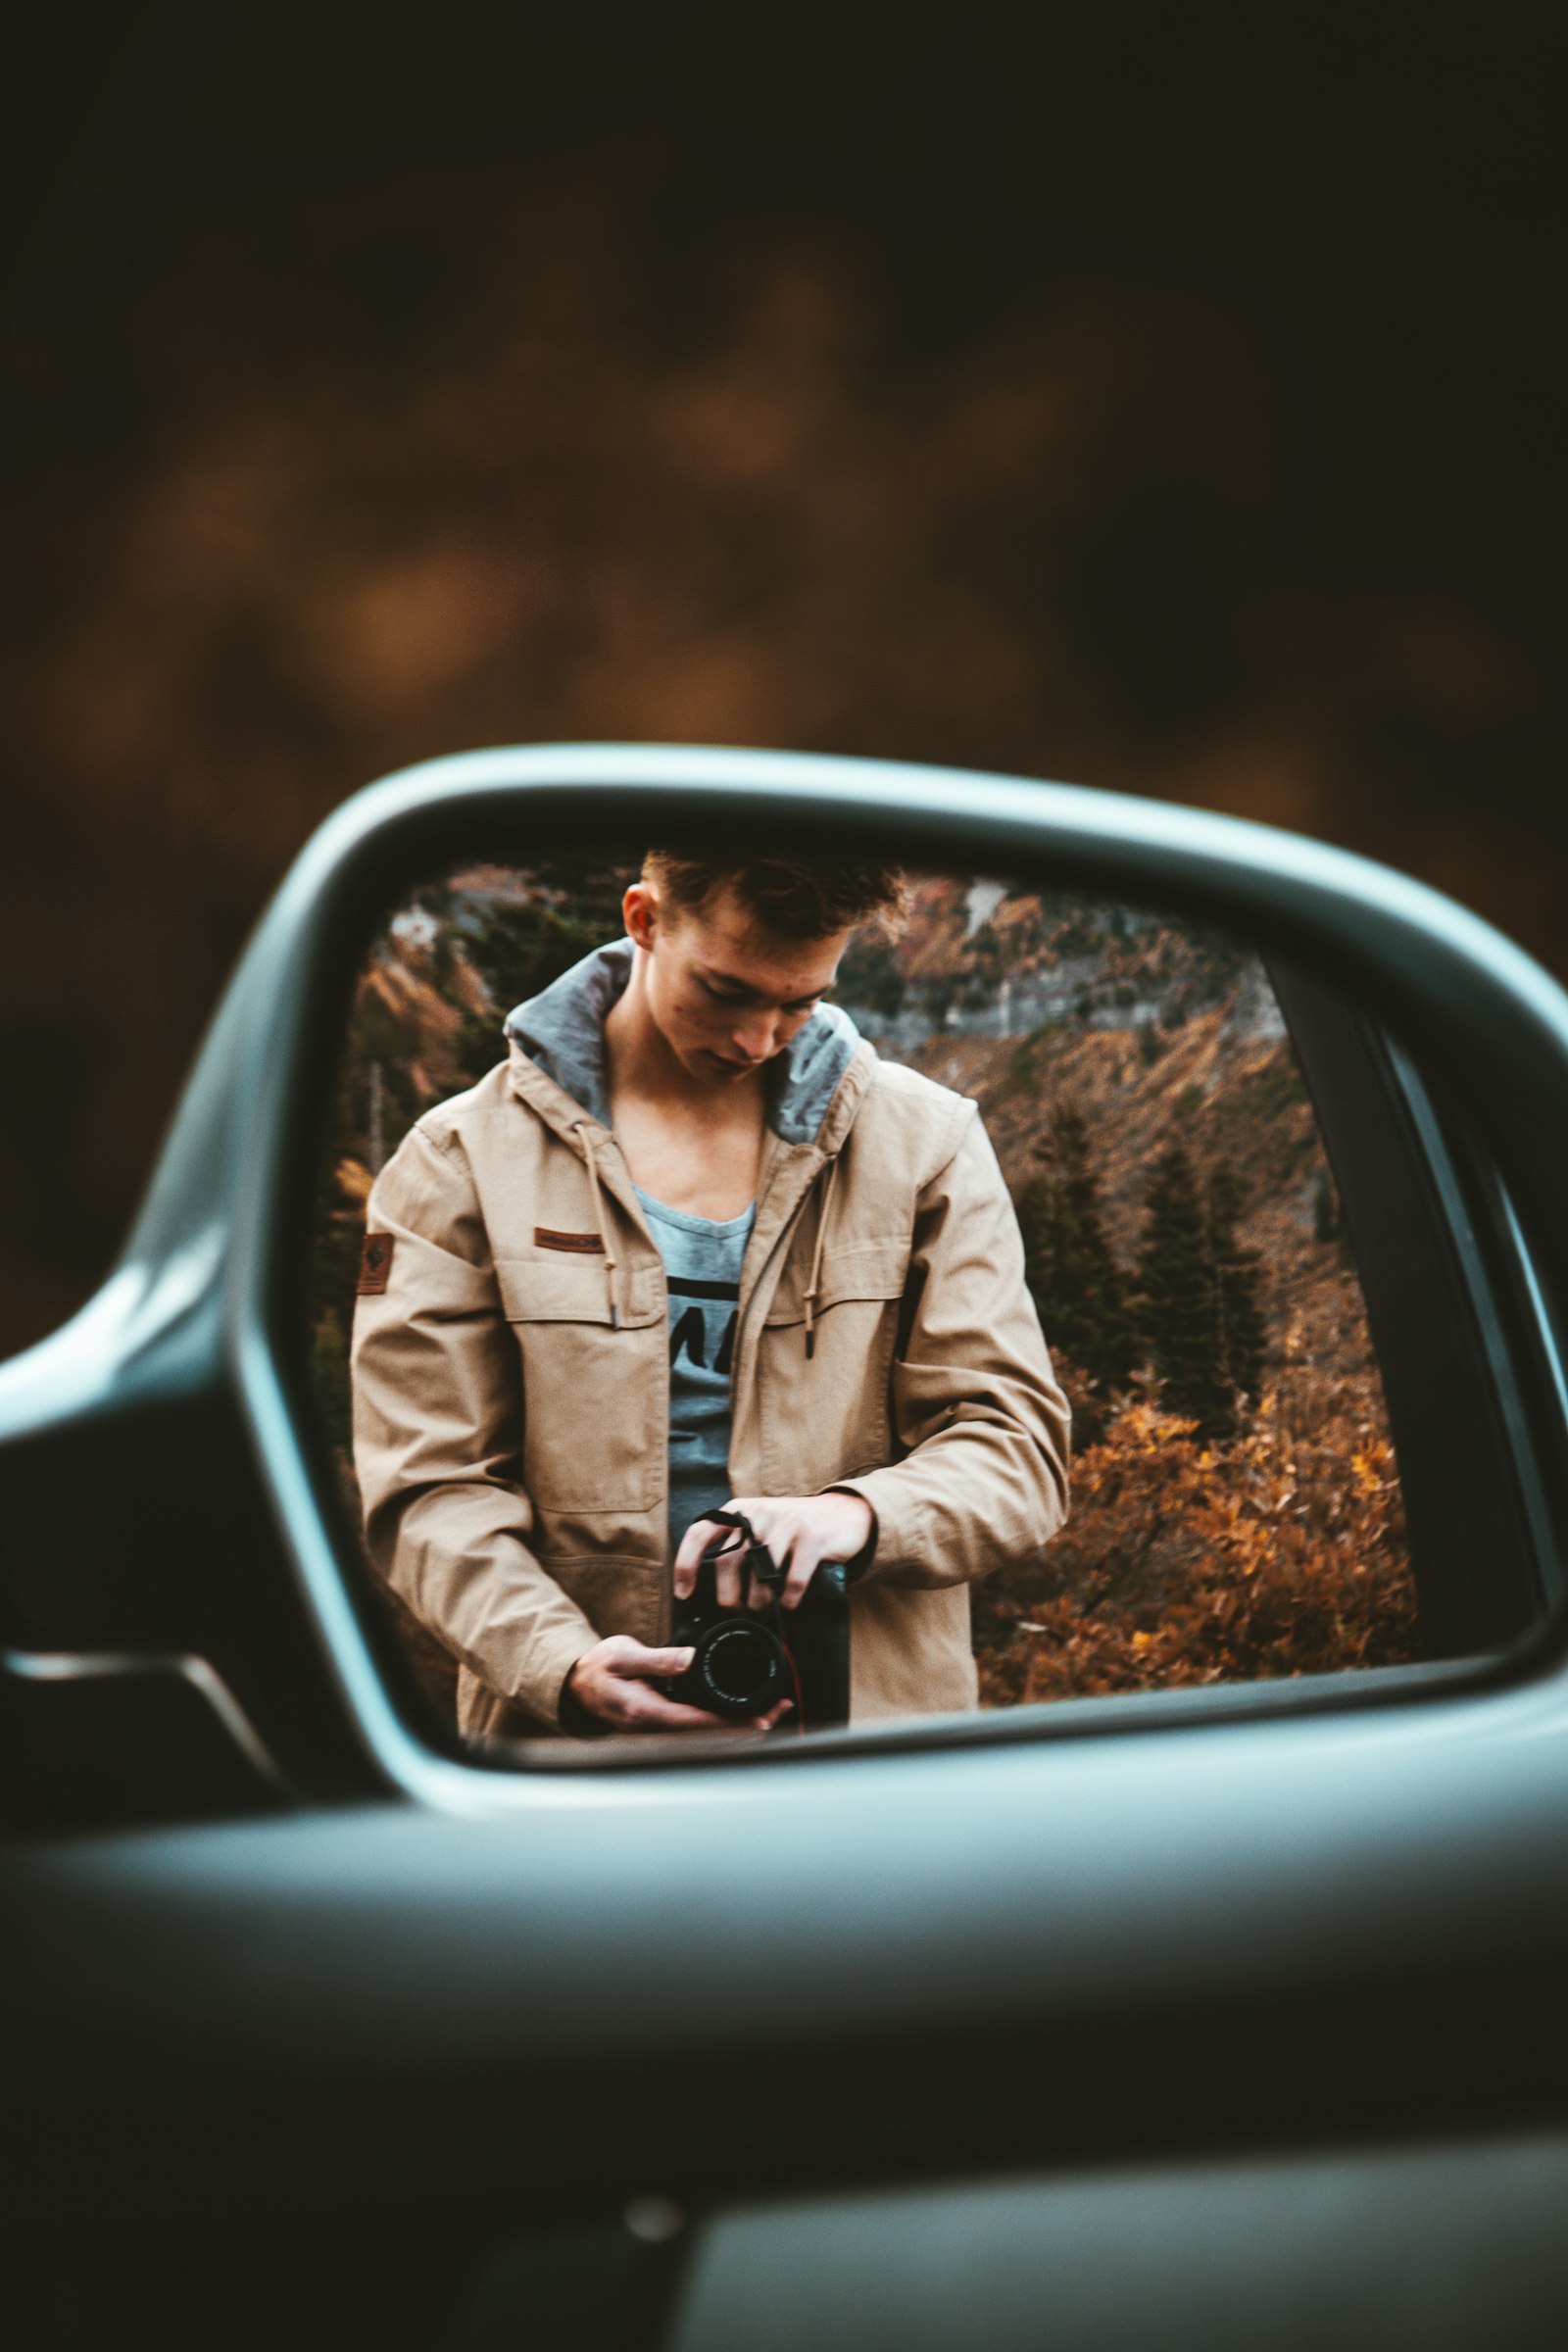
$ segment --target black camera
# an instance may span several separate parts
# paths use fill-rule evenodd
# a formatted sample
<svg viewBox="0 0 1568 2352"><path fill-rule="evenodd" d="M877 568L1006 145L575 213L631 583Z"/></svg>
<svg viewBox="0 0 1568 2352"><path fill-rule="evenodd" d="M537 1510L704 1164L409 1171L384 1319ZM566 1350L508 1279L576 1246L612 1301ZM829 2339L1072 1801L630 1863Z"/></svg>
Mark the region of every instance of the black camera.
<svg viewBox="0 0 1568 2352"><path fill-rule="evenodd" d="M731 1532L724 1544L702 1559L692 1596L676 1603L669 1644L694 1647L691 1667L660 1685L668 1696L734 1722L765 1713L785 1697L793 1701L793 1721L801 1731L846 1724L849 1712L849 1607L844 1566L839 1562L822 1561L797 1607L786 1611L777 1599L787 1575L740 1513L714 1512L706 1516ZM720 1556L739 1565L744 1592L754 1578L770 1595L765 1608L722 1608L716 1600L716 1562Z"/></svg>

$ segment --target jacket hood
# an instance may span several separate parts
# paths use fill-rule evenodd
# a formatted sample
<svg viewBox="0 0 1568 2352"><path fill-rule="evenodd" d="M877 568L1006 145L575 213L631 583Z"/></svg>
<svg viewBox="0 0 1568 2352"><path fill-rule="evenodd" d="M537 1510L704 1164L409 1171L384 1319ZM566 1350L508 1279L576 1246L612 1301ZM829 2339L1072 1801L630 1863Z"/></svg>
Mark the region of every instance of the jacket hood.
<svg viewBox="0 0 1568 2352"><path fill-rule="evenodd" d="M635 947L628 937L591 952L542 992L514 1007L504 1024L505 1036L604 1128L611 1127L603 1039L604 1019L629 983ZM815 1139L837 1088L861 1041L854 1022L837 1006L822 1004L767 1068L768 1124L785 1144L809 1144Z"/></svg>

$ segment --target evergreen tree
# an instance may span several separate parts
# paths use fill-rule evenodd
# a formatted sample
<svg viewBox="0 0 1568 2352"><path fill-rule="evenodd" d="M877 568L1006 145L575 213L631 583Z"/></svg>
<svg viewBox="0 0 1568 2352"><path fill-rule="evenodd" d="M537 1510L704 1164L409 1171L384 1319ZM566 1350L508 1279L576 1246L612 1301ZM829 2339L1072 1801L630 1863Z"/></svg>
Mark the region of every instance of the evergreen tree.
<svg viewBox="0 0 1568 2352"><path fill-rule="evenodd" d="M498 905L466 928L463 944L465 957L485 986L493 1010L482 1014L469 1012L457 1042L457 1057L471 1082L507 1055L502 1024L515 1004L541 991L608 936L618 936L618 927L596 925L536 901Z"/></svg>
<svg viewBox="0 0 1568 2352"><path fill-rule="evenodd" d="M1145 1226L1139 1261L1139 1285L1144 1334L1166 1409L1207 1423L1214 1406L1213 1367L1215 1328L1206 1223L1190 1155L1180 1144L1169 1147L1158 1158L1147 1197Z"/></svg>
<svg viewBox="0 0 1568 2352"><path fill-rule="evenodd" d="M1211 1290L1215 1316L1215 1356L1216 1413L1226 1415L1232 1428L1238 1416L1238 1398L1254 1405L1259 1397L1267 1330L1261 1306L1258 1253L1242 1247L1234 1230L1245 1200L1244 1188L1229 1165L1222 1162L1212 1174L1207 1192L1206 1222ZM1215 1426L1226 1427L1223 1417Z"/></svg>
<svg viewBox="0 0 1568 2352"><path fill-rule="evenodd" d="M1069 1108L1058 1113L1050 1139L1051 1172L1033 1180L1021 1194L1017 1208L1025 1247L1026 1277L1050 1344L1061 1349L1100 1390L1108 1393L1126 1388L1137 1360L1138 1336L1129 1301L1127 1280L1110 1248L1102 1221L1101 1180L1091 1158L1089 1131L1081 1115Z"/></svg>
<svg viewBox="0 0 1568 2352"><path fill-rule="evenodd" d="M1160 1155L1150 1190L1139 1272L1144 1331L1166 1408L1197 1420L1204 1438L1234 1435L1243 1404L1257 1401L1267 1333L1260 1301L1257 1253L1242 1247L1235 1232L1245 1196L1235 1173L1222 1162L1201 1198L1189 1154L1177 1144Z"/></svg>
<svg viewBox="0 0 1568 2352"><path fill-rule="evenodd" d="M856 933L851 940L840 964L836 994L840 1002L860 1005L886 1018L896 1017L904 1007L906 986L893 945L884 938Z"/></svg>

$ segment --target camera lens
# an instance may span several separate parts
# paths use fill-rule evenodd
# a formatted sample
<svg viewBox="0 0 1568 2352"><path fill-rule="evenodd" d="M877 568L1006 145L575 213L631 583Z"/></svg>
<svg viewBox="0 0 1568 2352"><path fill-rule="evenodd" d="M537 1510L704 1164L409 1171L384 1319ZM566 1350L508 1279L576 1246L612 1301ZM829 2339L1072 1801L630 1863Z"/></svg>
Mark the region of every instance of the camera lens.
<svg viewBox="0 0 1568 2352"><path fill-rule="evenodd" d="M711 1629L699 1645L694 1665L713 1709L727 1714L748 1715L761 1710L783 1693L785 1679L782 1651L776 1639L766 1628L743 1619L727 1619Z"/></svg>

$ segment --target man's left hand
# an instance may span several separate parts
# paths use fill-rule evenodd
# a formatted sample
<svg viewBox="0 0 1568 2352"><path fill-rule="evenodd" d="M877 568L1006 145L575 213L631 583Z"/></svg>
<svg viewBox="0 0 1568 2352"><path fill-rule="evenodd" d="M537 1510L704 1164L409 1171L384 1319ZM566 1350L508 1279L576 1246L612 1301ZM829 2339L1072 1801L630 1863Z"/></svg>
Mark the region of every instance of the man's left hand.
<svg viewBox="0 0 1568 2352"><path fill-rule="evenodd" d="M787 1568L786 1581L777 1596L786 1609L797 1607L822 1560L850 1561L862 1549L872 1531L873 1515L869 1504L858 1494L836 1491L804 1497L734 1497L723 1507L743 1515L777 1564ZM690 1597L704 1554L732 1540L736 1532L700 1518L688 1529L677 1549L673 1570L673 1591L678 1599ZM762 1606L769 1595L755 1582L751 1593L742 1592L742 1545L715 1560L715 1596L721 1607Z"/></svg>

